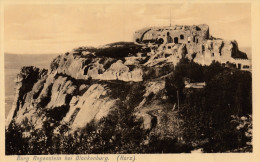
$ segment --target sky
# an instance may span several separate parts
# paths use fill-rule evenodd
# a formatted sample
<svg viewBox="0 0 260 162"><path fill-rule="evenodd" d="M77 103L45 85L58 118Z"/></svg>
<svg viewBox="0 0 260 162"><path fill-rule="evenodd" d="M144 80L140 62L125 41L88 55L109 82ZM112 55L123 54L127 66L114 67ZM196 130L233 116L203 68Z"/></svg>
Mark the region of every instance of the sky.
<svg viewBox="0 0 260 162"><path fill-rule="evenodd" d="M232 4L206 4L208 3L200 4L185 3L183 4L82 4L54 4L50 5L36 4L26 4L4 5L4 50L6 53L25 54L42 54L63 53L69 51L78 46L97 46L119 41L132 41L133 33L137 30L145 27L154 26L169 26L171 12L172 24L185 25L208 24L210 27L210 33L216 37L231 40L237 40L239 47L251 47L251 5L246 3Z"/></svg>

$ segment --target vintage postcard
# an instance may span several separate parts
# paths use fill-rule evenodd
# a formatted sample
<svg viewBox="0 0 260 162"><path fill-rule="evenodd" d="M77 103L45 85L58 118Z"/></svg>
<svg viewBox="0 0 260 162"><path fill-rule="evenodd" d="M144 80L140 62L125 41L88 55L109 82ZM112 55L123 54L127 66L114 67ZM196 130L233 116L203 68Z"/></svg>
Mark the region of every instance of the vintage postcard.
<svg viewBox="0 0 260 162"><path fill-rule="evenodd" d="M160 161L259 161L259 102L257 98L259 91L257 82L259 66L257 62L259 50L259 23L260 1L227 1L223 2L199 1L72 1L23 1L1 1L1 8L1 138L0 161L34 162L75 161L127 162Z"/></svg>

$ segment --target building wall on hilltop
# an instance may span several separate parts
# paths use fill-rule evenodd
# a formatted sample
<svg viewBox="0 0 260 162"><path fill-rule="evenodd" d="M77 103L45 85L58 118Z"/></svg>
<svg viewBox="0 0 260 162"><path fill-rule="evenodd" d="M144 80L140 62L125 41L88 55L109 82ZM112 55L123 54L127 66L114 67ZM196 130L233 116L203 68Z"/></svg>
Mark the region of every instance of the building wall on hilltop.
<svg viewBox="0 0 260 162"><path fill-rule="evenodd" d="M170 56L179 59L183 56L178 56L178 49L179 45L184 45L187 50L187 54L185 54L185 57L198 63L204 65L210 65L214 61L220 62L222 64L234 64L238 68L243 70L243 68L251 68L251 65L249 65L248 60L240 60L236 58L247 58L246 54L240 51L239 51L237 42L233 41L218 39L212 37L210 38L209 30L209 26L204 24L200 25L195 25L189 26L181 25L177 25L170 27L161 27L145 29L146 30L140 30L134 34L134 40L138 43L145 43L143 44L151 43L155 43L159 46L158 50L164 53L168 57Z"/></svg>
<svg viewBox="0 0 260 162"><path fill-rule="evenodd" d="M204 41L209 38L209 28L207 25L203 25L195 26L197 25L189 26L176 25L172 27L166 27L148 28L137 31L134 34L134 42L141 43L149 43L147 42L157 43L161 44L166 42L171 43L200 43ZM168 42L167 39L167 35L171 37L172 38L172 42Z"/></svg>

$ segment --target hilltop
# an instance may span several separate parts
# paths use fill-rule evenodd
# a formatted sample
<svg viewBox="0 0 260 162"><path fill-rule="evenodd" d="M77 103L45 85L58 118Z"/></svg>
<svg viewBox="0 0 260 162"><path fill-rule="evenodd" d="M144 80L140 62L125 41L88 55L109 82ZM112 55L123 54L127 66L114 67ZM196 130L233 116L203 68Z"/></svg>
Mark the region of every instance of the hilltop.
<svg viewBox="0 0 260 162"><path fill-rule="evenodd" d="M242 151L250 151L251 145L247 143L251 140L251 136L244 136L245 132L236 130L236 126L241 121L240 117L245 117L245 122L250 122L252 110L251 89L251 72L239 70L238 65L226 61L239 56L246 57L238 49L236 42L220 40L206 41L213 48L205 48L205 54L218 51L221 55L212 59L206 64L201 62L201 56L199 51L194 55L189 52L191 48L197 50L197 44L190 48L186 43L160 44L149 42L144 43L130 42L121 42L104 45L98 48L85 46L76 48L71 51L56 57L50 64L49 69L43 69L32 66L23 67L16 79L16 90L14 103L6 121L6 129L7 133L6 144L8 154L46 154L67 153L71 154L78 153L148 153L171 152L189 152L198 148L203 148L205 152L223 152L230 151L237 152L236 148L242 148ZM250 131L250 125L244 125L243 130ZM225 135L232 137L234 140L231 144ZM22 141L21 147L16 144L17 140ZM218 61L226 58L225 63ZM172 51L167 51L170 44ZM233 119L235 123L229 124ZM216 141L221 145L215 145Z"/></svg>

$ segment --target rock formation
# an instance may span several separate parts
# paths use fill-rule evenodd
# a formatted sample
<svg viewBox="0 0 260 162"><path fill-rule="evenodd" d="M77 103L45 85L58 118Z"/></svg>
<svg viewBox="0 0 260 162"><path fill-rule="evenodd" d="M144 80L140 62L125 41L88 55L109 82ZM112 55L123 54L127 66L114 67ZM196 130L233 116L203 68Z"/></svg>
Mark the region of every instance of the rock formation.
<svg viewBox="0 0 260 162"><path fill-rule="evenodd" d="M162 51L167 54L171 54L175 55L175 57L180 58L181 56L175 54L180 44L185 45L187 52L184 52L189 59L193 59L197 63L205 65L210 65L213 60L222 63L231 63L235 64L240 69L244 69L248 70L248 66L250 66L250 62L247 60L247 56L244 52L239 51L237 42L228 40L218 39L210 35L209 30L209 26L205 24L195 25L190 26L184 25L177 25L169 27L160 27L146 28L135 32L133 38L136 43L143 44L147 44L147 43L159 45ZM180 59L176 59L172 62L177 63ZM243 61L236 60L238 58L243 59Z"/></svg>
<svg viewBox="0 0 260 162"><path fill-rule="evenodd" d="M123 103L127 103L130 106L134 107L136 116L143 118L144 123L143 127L148 130L153 129L158 132L174 131L174 125L170 128L159 128L165 124L164 117L170 115L172 120L177 117L175 112L166 113L165 109L172 109L173 105L167 101L167 95L165 89L165 77L171 73L180 59L185 57L198 63L208 65L214 60L224 63L228 62L232 63L235 58L246 58L245 54L239 51L236 41L229 41L218 39L213 39L209 34L209 28L206 24L197 26L176 26L169 28L155 28L142 30L135 33L135 40L138 44L121 42L107 45L99 48L87 47L80 47L55 58L51 64L48 70L31 67L24 67L18 75L16 81L16 94L13 106L6 120L6 129L12 122L21 125L26 122L31 124L36 129L41 129L46 121L54 127L58 128L60 124L67 124L73 130L83 128L92 121L98 121L116 107ZM167 34L173 38L167 43L164 38Z"/></svg>

